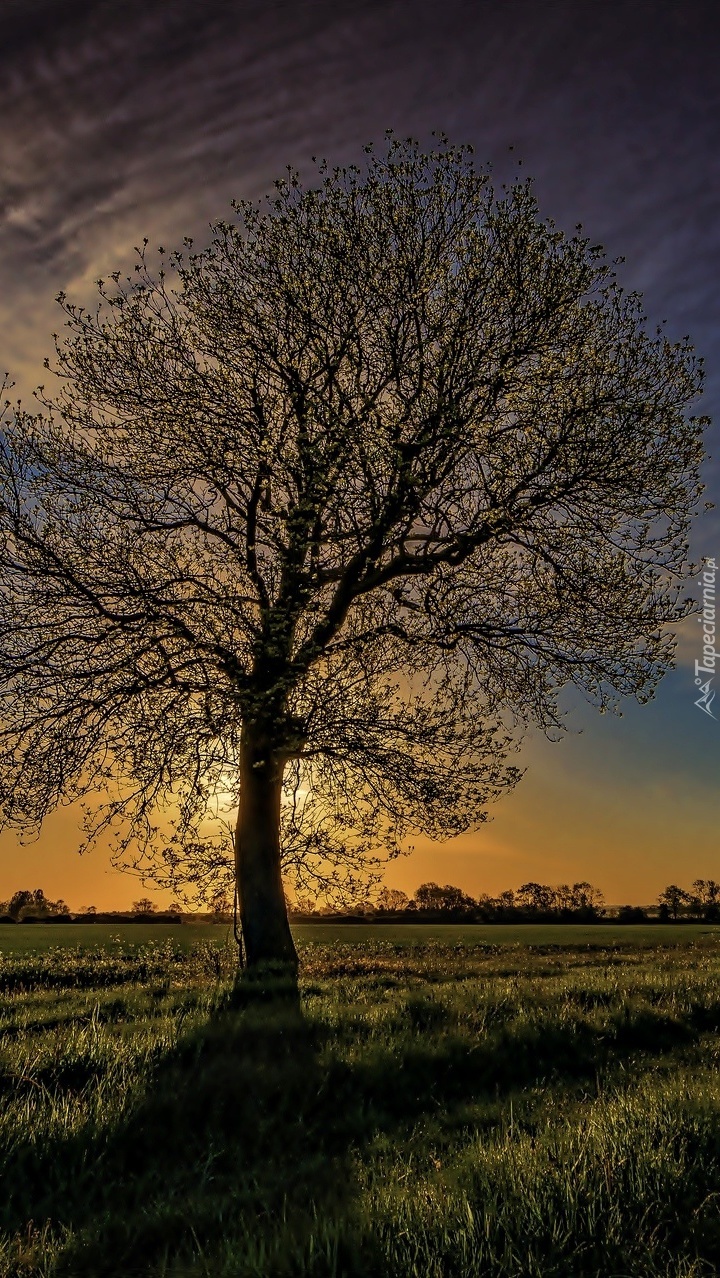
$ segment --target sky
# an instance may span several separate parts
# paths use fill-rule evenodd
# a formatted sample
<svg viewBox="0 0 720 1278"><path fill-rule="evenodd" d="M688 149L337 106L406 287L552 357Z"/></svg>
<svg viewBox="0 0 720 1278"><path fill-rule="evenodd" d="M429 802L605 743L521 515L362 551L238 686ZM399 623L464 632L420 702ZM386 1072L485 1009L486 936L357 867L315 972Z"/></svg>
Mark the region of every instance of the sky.
<svg viewBox="0 0 720 1278"><path fill-rule="evenodd" d="M689 333L708 370L703 410L720 422L720 16L716 0L464 0L261 2L242 0L3 0L0 54L0 370L9 370L24 401L45 377L42 364L60 320L53 299L61 288L75 301L88 301L95 278L128 265L143 236L172 248L188 234L201 244L212 219L228 216L231 198L260 198L289 164L310 176L312 155L325 156L332 164L358 162L364 142L380 142L386 127L429 143L433 128L474 146L476 163L491 162L499 182L519 173L533 177L542 213L570 231L580 221L588 235L626 262L618 269L624 287L642 290L651 323L665 321L672 341ZM649 706L626 705L622 718L602 717L570 696L567 735L557 744L532 736L523 751L524 779L481 830L440 846L418 836L413 855L390 864L386 882L410 892L426 879L457 884L472 894L496 892L532 879L552 883L590 879L615 903L651 902L668 882L720 876L720 723L695 707L694 662L700 654L696 622L688 622L681 636L678 664ZM78 859L75 816L67 809L50 817L38 843L22 848L13 835L0 835L0 900L19 888L37 886L77 907L124 908L141 892L138 881L113 871L102 849ZM720 557L720 517L713 510L695 528L693 555ZM705 472L708 499L720 502L720 468L710 459ZM718 425L708 432L708 451L718 455Z"/></svg>

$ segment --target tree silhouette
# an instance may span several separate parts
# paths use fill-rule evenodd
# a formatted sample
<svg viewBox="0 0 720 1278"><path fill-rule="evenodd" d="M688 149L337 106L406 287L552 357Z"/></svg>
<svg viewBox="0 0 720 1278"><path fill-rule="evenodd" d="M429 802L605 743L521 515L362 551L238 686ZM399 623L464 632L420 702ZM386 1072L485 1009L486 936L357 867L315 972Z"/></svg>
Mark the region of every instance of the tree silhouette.
<svg viewBox="0 0 720 1278"><path fill-rule="evenodd" d="M414 895L415 904L419 910L429 910L449 912L468 911L476 905L475 901L456 886L448 884L441 886L433 882L428 882L419 886Z"/></svg>
<svg viewBox="0 0 720 1278"><path fill-rule="evenodd" d="M520 886L515 893L516 904L522 908L540 912L551 912L556 905L556 890L552 887L534 882L529 882Z"/></svg>
<svg viewBox="0 0 720 1278"><path fill-rule="evenodd" d="M570 681L603 709L625 694L646 700L673 657L666 626L690 610L680 597L689 518L697 503L702 423L685 415L702 382L691 346L646 333L639 298L622 292L600 248L541 219L528 183L496 193L469 153L440 138L430 153L390 137L382 153L367 148L362 168L320 169L317 185L304 188L291 170L265 208L242 200L202 253L191 245L150 267L146 243L132 277L112 274L93 312L61 299L68 330L56 343L59 390L40 393L41 413L7 407L0 455L3 541L0 665L3 822L35 829L59 801L87 799L89 836L112 826L118 857L148 858L171 881L219 882L228 849L204 834L212 811L239 805L233 850L248 961L295 960L281 873L331 875L382 848L396 850L410 828L443 838L478 824L492 799L518 779L506 753L529 721L551 733L562 725L556 694Z"/></svg>
<svg viewBox="0 0 720 1278"><path fill-rule="evenodd" d="M151 898L144 897L137 900L132 903L132 912L136 914L149 914L157 912L157 907Z"/></svg>
<svg viewBox="0 0 720 1278"><path fill-rule="evenodd" d="M720 883L713 880L695 879L692 885L694 891L697 908L702 914L706 921L716 921L720 915Z"/></svg>
<svg viewBox="0 0 720 1278"><path fill-rule="evenodd" d="M53 901L47 898L41 888L34 890L20 890L14 893L10 901L0 904L0 911L7 914L18 922L27 917L38 918L64 916L69 915L69 909L64 900L60 899Z"/></svg>
<svg viewBox="0 0 720 1278"><path fill-rule="evenodd" d="M212 894L209 903L211 914L216 921L222 921L232 918L233 903L231 899L224 890L220 889Z"/></svg>
<svg viewBox="0 0 720 1278"><path fill-rule="evenodd" d="M602 913L605 903L604 893L586 881L573 883L570 895L569 908L573 912L583 914L590 918L595 917Z"/></svg>
<svg viewBox="0 0 720 1278"><path fill-rule="evenodd" d="M401 890L393 888L384 885L378 894L376 905L378 909L382 911L397 912L405 910L407 908L409 901L407 894Z"/></svg>
<svg viewBox="0 0 720 1278"><path fill-rule="evenodd" d="M677 920L683 906L687 905L690 901L690 896L685 890L674 884L666 887L658 896L658 900L661 910L665 908L673 920Z"/></svg>

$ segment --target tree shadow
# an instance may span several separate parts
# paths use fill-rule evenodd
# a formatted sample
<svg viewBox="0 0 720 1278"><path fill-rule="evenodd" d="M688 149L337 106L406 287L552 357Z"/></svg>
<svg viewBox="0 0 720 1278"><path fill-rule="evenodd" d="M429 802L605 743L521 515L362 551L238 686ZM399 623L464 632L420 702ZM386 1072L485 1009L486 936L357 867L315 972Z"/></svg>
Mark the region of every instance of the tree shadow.
<svg viewBox="0 0 720 1278"><path fill-rule="evenodd" d="M407 1029L394 1040L373 1039L362 1024L345 1031L344 1050L338 1050L335 1027L306 1017L295 979L273 972L239 980L204 1024L180 1036L180 1041L149 1064L143 1093L134 1096L119 1119L38 1143L29 1132L26 1146L17 1151L15 1176L0 1208L0 1222L9 1235L26 1231L28 1219L70 1231L55 1266L41 1271L62 1278L129 1278L142 1274L374 1274L372 1257L359 1255L357 1239L369 1234L355 1227L358 1189L353 1161L379 1136L401 1140L419 1122L438 1117L451 1124L463 1106L483 1098L499 1099L541 1081L563 1086L595 1076L603 1049L591 1027L514 1023L472 1044L443 1020L444 1011L430 1000L407 999ZM660 1023L656 1039L646 1025L643 1047L651 1057L678 1045ZM631 1046L618 1041L613 1051L621 1057Z"/></svg>
<svg viewBox="0 0 720 1278"><path fill-rule="evenodd" d="M27 1232L28 1220L69 1231L67 1242L54 1266L41 1271L70 1277L180 1272L173 1258L211 1253L221 1237L232 1234L245 1248L267 1251L268 1272L275 1272L272 1233L285 1251L301 1255L319 1215L334 1220L348 1211L349 1177L343 1172L343 1152L321 1084L311 1028L303 1015L296 982L275 977L240 981L204 1025L182 1035L178 1043L150 1064L144 1090L112 1125L92 1124L71 1135L39 1142L28 1132L26 1145L16 1149L11 1178L0 1209L3 1230L12 1236Z"/></svg>

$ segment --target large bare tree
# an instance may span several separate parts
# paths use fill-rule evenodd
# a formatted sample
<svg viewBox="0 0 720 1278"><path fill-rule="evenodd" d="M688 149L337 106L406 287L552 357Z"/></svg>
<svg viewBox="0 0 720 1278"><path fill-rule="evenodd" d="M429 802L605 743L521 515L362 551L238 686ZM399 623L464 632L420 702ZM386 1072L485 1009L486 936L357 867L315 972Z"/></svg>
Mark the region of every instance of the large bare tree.
<svg viewBox="0 0 720 1278"><path fill-rule="evenodd" d="M469 153L439 138L430 154L390 136L380 153L367 147L361 168L320 169L316 184L305 189L291 170L265 206L240 201L204 251L140 253L134 275L100 281L97 309L86 310L62 298L67 330L56 342L54 394L39 388L40 412L6 407L2 439L1 810L5 824L34 829L57 803L85 799L91 831L112 826L119 850L158 856L170 877L213 875L223 851L209 834L212 809L238 803L234 852L248 962L296 961L283 892L283 860L301 876L398 844L412 829L448 836L482 821L488 802L518 778L506 755L526 723L559 727L558 691L571 682L602 708L629 694L644 701L673 659L669 624L683 618L688 524L700 494L701 423L686 412L700 389L701 371L690 346L647 331L638 296L623 294L600 248L541 219L529 184L496 193Z"/></svg>

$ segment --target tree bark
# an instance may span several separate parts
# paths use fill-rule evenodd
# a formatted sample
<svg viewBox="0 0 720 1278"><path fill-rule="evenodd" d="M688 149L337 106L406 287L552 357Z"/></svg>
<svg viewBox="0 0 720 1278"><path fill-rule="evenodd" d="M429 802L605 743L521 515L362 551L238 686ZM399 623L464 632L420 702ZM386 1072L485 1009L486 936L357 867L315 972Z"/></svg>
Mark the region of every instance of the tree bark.
<svg viewBox="0 0 720 1278"><path fill-rule="evenodd" d="M297 971L298 959L289 924L281 874L280 817L282 782L285 760L249 731L243 734L240 765L240 799L235 844L238 897L247 965L249 970L265 963L281 964Z"/></svg>

